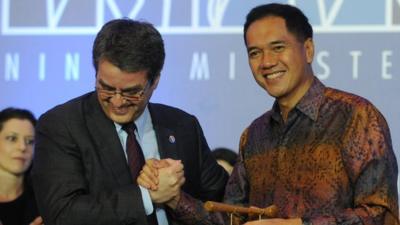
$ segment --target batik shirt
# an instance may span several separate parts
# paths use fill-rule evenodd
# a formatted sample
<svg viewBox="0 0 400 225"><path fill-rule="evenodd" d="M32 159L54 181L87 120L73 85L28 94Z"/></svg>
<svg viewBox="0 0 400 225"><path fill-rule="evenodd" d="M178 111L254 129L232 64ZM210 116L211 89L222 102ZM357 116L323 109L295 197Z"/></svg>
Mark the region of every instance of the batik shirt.
<svg viewBox="0 0 400 225"><path fill-rule="evenodd" d="M278 218L300 218L311 221L313 225L351 225L356 224L391 225L397 223L398 213L397 180L397 163L392 147L388 125L379 111L368 101L360 97L324 86L318 79L314 78L312 86L289 114L286 123L282 118L279 107L276 102L271 110L255 120L242 134L239 151L240 159L234 169L226 188L224 202L237 205L264 207L274 204L279 208ZM179 216L189 224L229 224L222 214L205 212L199 202L186 195L182 195L176 211Z"/></svg>

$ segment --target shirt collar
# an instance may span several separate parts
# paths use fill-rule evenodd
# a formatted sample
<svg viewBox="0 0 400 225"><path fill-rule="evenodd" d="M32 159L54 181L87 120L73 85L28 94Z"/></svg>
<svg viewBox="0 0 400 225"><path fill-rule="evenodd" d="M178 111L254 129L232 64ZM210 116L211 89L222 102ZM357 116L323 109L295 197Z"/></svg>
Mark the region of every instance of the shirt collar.
<svg viewBox="0 0 400 225"><path fill-rule="evenodd" d="M147 122L150 117L150 113L148 107L147 105L143 112L134 122L137 128L137 133L140 139L143 137L145 131L146 125ZM122 126L119 124L114 122L114 124L118 132L121 132L122 130Z"/></svg>
<svg viewBox="0 0 400 225"><path fill-rule="evenodd" d="M316 121L318 117L319 109L321 105L324 100L324 93L325 87L317 77L314 77L313 83L309 89L296 106L297 109L306 115L314 121Z"/></svg>
<svg viewBox="0 0 400 225"><path fill-rule="evenodd" d="M320 106L324 100L324 93L325 87L320 80L316 77L314 77L313 80L312 84L306 93L300 100L296 105L295 108L297 109L310 118L314 121L317 121ZM272 109L272 118L277 121L279 121L280 117L280 110L279 105L277 101L275 101L273 106Z"/></svg>

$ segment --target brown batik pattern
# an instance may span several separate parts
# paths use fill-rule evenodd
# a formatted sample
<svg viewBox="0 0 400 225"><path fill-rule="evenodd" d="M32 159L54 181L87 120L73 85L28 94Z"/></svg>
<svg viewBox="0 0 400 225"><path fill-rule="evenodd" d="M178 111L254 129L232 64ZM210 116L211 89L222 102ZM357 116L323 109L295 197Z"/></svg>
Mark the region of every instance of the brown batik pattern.
<svg viewBox="0 0 400 225"><path fill-rule="evenodd" d="M348 225L358 224L373 225L388 225L397 224L398 212L397 181L397 165L391 142L389 129L385 120L378 110L370 103L361 97L326 87L316 78L314 83L306 94L289 114L287 122L283 123L278 105L275 103L272 109L254 121L242 134L240 145L240 160L236 165L227 185L224 200L227 203L248 206L266 207L272 204L278 205L280 218L293 218L297 217L310 219L314 225L329 225L333 224ZM177 213L181 212L187 224L228 224L221 214L203 212L200 202L186 196L179 202Z"/></svg>
<svg viewBox="0 0 400 225"><path fill-rule="evenodd" d="M227 186L226 199L240 199L232 203L265 207L271 204L278 205L280 213L279 217L286 218L298 217L311 219L314 225L331 224L384 224L385 219L387 224L395 223L393 218L398 218L397 179L397 165L393 151L388 127L383 117L373 105L363 98L333 89L325 87L316 79L312 87L289 115L288 121L284 124L279 112L279 107L275 104L273 109L254 121L243 135L240 146L241 164L237 169L246 171L246 179L240 176L241 171L235 171L229 183L243 183L244 192L238 191L236 187Z"/></svg>

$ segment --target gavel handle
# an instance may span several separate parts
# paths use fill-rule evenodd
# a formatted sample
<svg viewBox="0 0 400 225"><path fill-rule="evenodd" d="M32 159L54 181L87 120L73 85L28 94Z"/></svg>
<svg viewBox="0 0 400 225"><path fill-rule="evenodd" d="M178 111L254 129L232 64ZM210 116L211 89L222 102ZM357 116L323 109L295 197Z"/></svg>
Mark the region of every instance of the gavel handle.
<svg viewBox="0 0 400 225"><path fill-rule="evenodd" d="M278 207L274 205L269 206L266 208L251 208L238 206L227 204L216 202L211 201L207 201L206 203L205 201L204 207L207 211L214 212L225 212L230 213L249 214L262 215L267 217L269 218L273 218L277 216L278 211Z"/></svg>

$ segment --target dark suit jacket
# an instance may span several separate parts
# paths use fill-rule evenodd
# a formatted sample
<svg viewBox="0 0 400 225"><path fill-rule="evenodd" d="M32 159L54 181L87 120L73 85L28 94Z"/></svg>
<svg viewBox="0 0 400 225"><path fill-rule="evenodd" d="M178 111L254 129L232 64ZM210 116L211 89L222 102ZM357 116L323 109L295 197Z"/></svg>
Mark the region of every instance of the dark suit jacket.
<svg viewBox="0 0 400 225"><path fill-rule="evenodd" d="M114 124L103 112L94 91L51 109L40 117L37 128L32 178L40 212L46 225L64 224L79 225L147 224L143 205L140 190L133 182L126 161ZM195 117L175 108L159 104L149 104L149 108L158 143L161 158L181 159L184 165L186 181L182 189L194 197L204 200L221 200L227 179L227 174L216 162L211 154L199 124ZM174 220L171 212L167 209L169 224L180 224ZM175 143L170 143L169 138L172 134L176 138Z"/></svg>

